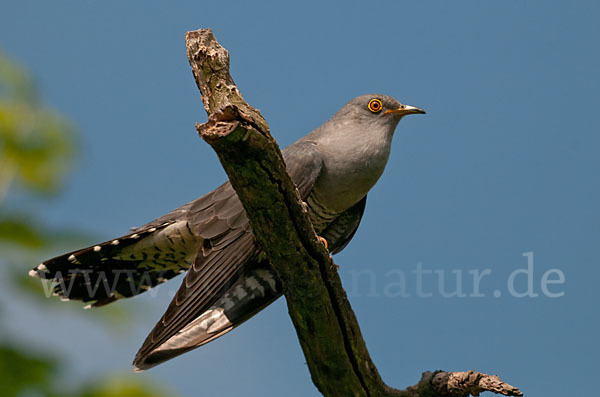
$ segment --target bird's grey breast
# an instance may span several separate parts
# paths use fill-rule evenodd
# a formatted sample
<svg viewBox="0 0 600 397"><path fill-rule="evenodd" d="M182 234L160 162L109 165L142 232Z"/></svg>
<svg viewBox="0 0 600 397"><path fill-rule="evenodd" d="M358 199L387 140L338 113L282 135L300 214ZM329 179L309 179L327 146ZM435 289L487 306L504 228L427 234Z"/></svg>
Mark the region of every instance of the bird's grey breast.
<svg viewBox="0 0 600 397"><path fill-rule="evenodd" d="M363 198L374 185L382 174L389 157L393 132L386 126L376 124L370 125L351 123L337 123L330 128L338 129L336 133L323 135L316 140L317 146L323 157L323 169L313 188L313 197L317 199L321 205L333 211L340 213L351 207Z"/></svg>

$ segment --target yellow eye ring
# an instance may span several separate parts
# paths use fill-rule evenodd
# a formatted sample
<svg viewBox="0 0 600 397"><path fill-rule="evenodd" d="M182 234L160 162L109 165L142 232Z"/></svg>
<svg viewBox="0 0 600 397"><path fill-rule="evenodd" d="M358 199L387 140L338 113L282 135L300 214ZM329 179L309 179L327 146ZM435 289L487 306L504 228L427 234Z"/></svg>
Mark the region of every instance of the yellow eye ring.
<svg viewBox="0 0 600 397"><path fill-rule="evenodd" d="M381 100L377 99L371 99L368 104L368 108L371 112L375 113L379 113L383 108L383 104L382 104Z"/></svg>

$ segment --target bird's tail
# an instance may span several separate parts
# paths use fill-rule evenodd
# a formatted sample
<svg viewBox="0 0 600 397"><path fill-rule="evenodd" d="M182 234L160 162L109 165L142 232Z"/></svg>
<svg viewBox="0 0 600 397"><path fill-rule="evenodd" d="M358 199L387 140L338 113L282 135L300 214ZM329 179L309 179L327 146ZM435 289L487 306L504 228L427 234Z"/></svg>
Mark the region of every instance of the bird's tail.
<svg viewBox="0 0 600 397"><path fill-rule="evenodd" d="M219 299L209 308L197 316L191 318L186 324L163 343L149 350L147 346L155 346L152 332L148 337L138 352L133 363L135 372L143 371L155 366L205 344L227 333L253 316L275 300L281 295L281 286L270 270L261 267L247 271L239 277Z"/></svg>
<svg viewBox="0 0 600 397"><path fill-rule="evenodd" d="M105 305L119 299L137 295L187 270L202 240L193 235L185 221L165 223L157 226L139 228L134 232L118 238L85 248L67 253L45 261L29 272L31 276L51 281L52 294L64 300L78 300L92 303L86 307Z"/></svg>

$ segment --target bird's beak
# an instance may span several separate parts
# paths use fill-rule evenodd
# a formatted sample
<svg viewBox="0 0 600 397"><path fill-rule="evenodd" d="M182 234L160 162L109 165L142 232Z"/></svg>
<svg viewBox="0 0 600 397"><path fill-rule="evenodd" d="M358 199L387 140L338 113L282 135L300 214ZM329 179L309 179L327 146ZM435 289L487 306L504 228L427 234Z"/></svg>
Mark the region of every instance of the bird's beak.
<svg viewBox="0 0 600 397"><path fill-rule="evenodd" d="M426 114L426 112L422 109L414 106L406 105L401 105L399 108L395 109L386 110L383 114L392 114L390 113L397 114L403 116L411 114Z"/></svg>

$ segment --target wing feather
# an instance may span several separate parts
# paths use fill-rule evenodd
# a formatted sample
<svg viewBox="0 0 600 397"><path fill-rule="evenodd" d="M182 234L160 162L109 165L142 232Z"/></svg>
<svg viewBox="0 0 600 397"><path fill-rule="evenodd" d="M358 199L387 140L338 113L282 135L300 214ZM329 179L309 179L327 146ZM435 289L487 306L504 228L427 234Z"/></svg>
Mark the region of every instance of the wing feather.
<svg viewBox="0 0 600 397"><path fill-rule="evenodd" d="M227 182L188 208L188 218L194 232L204 239L195 261L185 277L177 293L159 322L148 336L138 352L134 361L136 368L147 368L196 347L225 333L255 313L280 294L272 275L267 271L258 272L252 280L247 280L250 286L263 292L234 302L229 296L231 287L237 283L236 290L241 297L247 295L240 283L242 275L256 270L258 250L243 207L232 186ZM322 169L323 161L315 143L308 141L300 141L283 150L283 154L287 169L292 179L296 184L303 200L308 196ZM193 333L188 326L197 327L204 326L213 318L211 308L220 299L225 301L229 315L218 333ZM257 280L261 276L267 281L268 287L260 286ZM164 353L166 346L175 346L168 354ZM195 337L182 337L182 332Z"/></svg>
<svg viewBox="0 0 600 397"><path fill-rule="evenodd" d="M330 249L332 255L336 254L343 250L354 236L358 228L365 209L367 196L366 196L352 207L344 212L335 219L321 234L328 242Z"/></svg>

